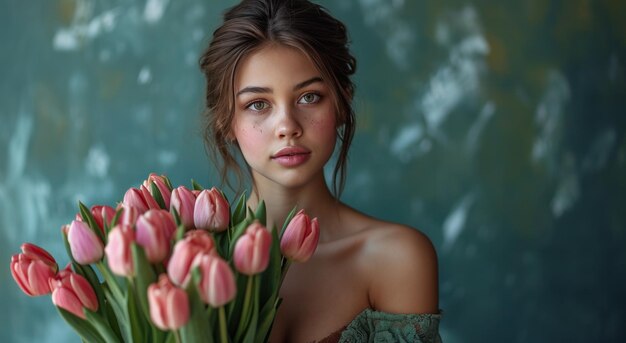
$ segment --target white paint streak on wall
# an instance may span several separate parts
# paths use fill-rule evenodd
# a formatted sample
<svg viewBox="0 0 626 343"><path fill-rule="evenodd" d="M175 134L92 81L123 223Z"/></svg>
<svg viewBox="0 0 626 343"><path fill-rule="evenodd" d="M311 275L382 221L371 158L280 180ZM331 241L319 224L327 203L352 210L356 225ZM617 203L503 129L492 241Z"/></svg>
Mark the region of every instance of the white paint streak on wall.
<svg viewBox="0 0 626 343"><path fill-rule="evenodd" d="M45 181L30 177L25 174L29 143L32 135L33 125L33 118L22 111L18 117L15 130L8 146L8 157L6 175L6 180L0 183L0 210L3 227L6 228L5 233L10 242L16 243L19 236L31 240L36 236L40 224L48 215L48 208L47 204L51 193L50 185Z"/></svg>
<svg viewBox="0 0 626 343"><path fill-rule="evenodd" d="M532 152L532 159L536 162L543 162L550 166L554 166L558 164L556 150L560 142L564 115L563 108L565 104L570 98L570 92L568 83L564 76L559 72L555 70L549 73L545 92L542 99L537 107L535 115L535 121L540 130L534 142Z"/></svg>
<svg viewBox="0 0 626 343"><path fill-rule="evenodd" d="M399 19L398 13L404 9L405 0L361 0L359 1L364 18L366 24L376 28L376 32L380 32L384 39L386 46L386 50L389 57L398 67L403 69L407 68L409 63L408 52L415 40L415 36L412 29L409 24Z"/></svg>
<svg viewBox="0 0 626 343"><path fill-rule="evenodd" d="M145 5L143 14L144 20L148 23L153 24L159 22L162 18L165 12L165 10L170 0L147 0Z"/></svg>
<svg viewBox="0 0 626 343"><path fill-rule="evenodd" d="M558 184L557 189L551 201L551 206L552 212L555 217L560 217L564 212L572 207L580 197L581 190L580 192L579 178L574 157L571 153L566 155L564 164L560 169L560 176L558 179Z"/></svg>
<svg viewBox="0 0 626 343"><path fill-rule="evenodd" d="M438 23L436 36L439 44L450 47L450 54L447 62L435 72L434 76L430 79L428 90L421 99L418 106L423 113L429 130L438 133L439 128L454 108L458 106L461 100L477 91L484 58L489 52L489 47L486 40L482 34L475 9L468 5L461 11L450 16ZM453 31L457 31L454 36L461 34L463 38L458 42L452 41Z"/></svg>
<svg viewBox="0 0 626 343"><path fill-rule="evenodd" d="M465 224L469 210L474 201L474 197L472 194L468 194L461 199L447 216L443 224L443 240L442 251L447 252L450 250L465 227Z"/></svg>
<svg viewBox="0 0 626 343"><path fill-rule="evenodd" d="M98 178L103 178L107 176L110 163L110 158L105 149L103 145L96 145L91 147L86 158L85 163L85 167L88 174Z"/></svg>
<svg viewBox="0 0 626 343"><path fill-rule="evenodd" d="M491 102L487 102L483 107L478 117L474 123L473 123L468 132L466 140L466 147L469 153L474 154L478 149L478 142L481 135L487 123L495 113L495 105Z"/></svg>
<svg viewBox="0 0 626 343"><path fill-rule="evenodd" d="M94 1L78 1L72 24L68 27L58 29L53 39L53 45L54 49L62 51L69 51L78 50L83 45L91 41L103 33L112 31L115 27L117 18L120 12L119 8L106 11L99 15L95 16L93 14L95 4Z"/></svg>
<svg viewBox="0 0 626 343"><path fill-rule="evenodd" d="M436 30L436 39L438 43L449 50L448 58L435 72L428 82L428 86L423 95L417 96L414 105L414 111L422 114L425 127L418 134L414 124L410 124L406 127L401 129L397 139L392 143L392 153L404 160L426 153L431 149L433 142L429 138L433 138L437 141L446 143L446 138L440 128L454 109L458 107L463 100L475 96L480 87L480 78L483 71L484 59L489 52L489 47L483 35L477 14L473 7L468 6L459 11L453 12L439 20ZM485 122L493 113L492 105L486 105L475 127L470 130L468 139L477 142Z"/></svg>
<svg viewBox="0 0 626 343"><path fill-rule="evenodd" d="M145 84L149 83L152 79L152 75L150 67L144 66L140 71L138 75L137 82L140 84Z"/></svg>
<svg viewBox="0 0 626 343"><path fill-rule="evenodd" d="M398 157L402 159L403 157L407 156L407 151L413 143L419 141L423 135L424 131L421 125L417 123L410 125L402 128L399 133L396 137L391 143L391 152Z"/></svg>

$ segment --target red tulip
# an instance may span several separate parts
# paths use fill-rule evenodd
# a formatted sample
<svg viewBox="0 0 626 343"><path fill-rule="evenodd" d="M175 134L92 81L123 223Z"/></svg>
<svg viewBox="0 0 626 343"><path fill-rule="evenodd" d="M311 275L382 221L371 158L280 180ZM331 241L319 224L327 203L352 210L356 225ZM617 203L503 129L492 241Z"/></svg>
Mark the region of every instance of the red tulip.
<svg viewBox="0 0 626 343"><path fill-rule="evenodd" d="M110 225L116 213L115 209L110 206L102 205L96 205L91 208L91 212L94 218L102 233L105 234L105 222L107 226Z"/></svg>
<svg viewBox="0 0 626 343"><path fill-rule="evenodd" d="M148 288L148 298L151 320L157 327L163 330L177 330L186 324L190 315L188 295L183 289L175 287L173 283L168 278L166 274L161 274L158 283L151 284Z"/></svg>
<svg viewBox="0 0 626 343"><path fill-rule="evenodd" d="M62 308L83 319L86 319L83 309L85 308L94 312L98 310L98 301L95 292L87 280L82 276L71 271L69 267L59 272L56 277L51 278L49 281L52 292L52 301L55 306Z"/></svg>
<svg viewBox="0 0 626 343"><path fill-rule="evenodd" d="M143 182L143 186L150 192L153 197L151 184L153 181L159 190L164 201L166 211L169 210L170 206L171 190L167 185L166 181L164 176L160 176L154 173L151 173L148 178Z"/></svg>
<svg viewBox="0 0 626 343"><path fill-rule="evenodd" d="M121 212L117 222L118 225L126 225L134 227L138 218L140 214L138 209L135 207L123 203L119 205L122 207L122 212Z"/></svg>
<svg viewBox="0 0 626 343"><path fill-rule="evenodd" d="M85 222L73 220L67 233L68 241L72 255L77 262L84 265L94 263L102 259L103 255L104 244L98 236Z"/></svg>
<svg viewBox="0 0 626 343"><path fill-rule="evenodd" d="M227 229L229 224L230 215L229 204L223 196L221 192L214 187L213 189L201 191L197 198L194 209L194 223L196 228L219 232Z"/></svg>
<svg viewBox="0 0 626 343"><path fill-rule="evenodd" d="M246 275L252 275L257 274L265 270L269 263L271 243L271 233L263 226L259 222L255 221L246 230L245 234L240 237L236 243L233 254L235 267L240 272Z"/></svg>
<svg viewBox="0 0 626 343"><path fill-rule="evenodd" d="M236 286L233 272L226 261L217 255L213 254L203 254L199 256L197 263L201 273L201 278L199 288L200 298L206 303L214 307L220 307L231 301L235 297L236 291Z"/></svg>
<svg viewBox="0 0 626 343"><path fill-rule="evenodd" d="M160 209L160 207L156 201L149 192L147 188L142 185L141 184L140 189L134 188L128 189L124 196L123 203L130 206L137 208L140 214L145 212L150 209Z"/></svg>
<svg viewBox="0 0 626 343"><path fill-rule="evenodd" d="M121 276L132 276L134 273L134 268L132 258L131 243L135 241L135 232L131 226L121 224L114 227L110 232L108 236L108 242L105 248L105 252L110 270L115 274Z"/></svg>
<svg viewBox="0 0 626 343"><path fill-rule="evenodd" d="M22 253L13 255L11 259L11 273L15 281L25 294L32 296L37 296L50 293L51 291L48 281L49 278L54 277L58 270L58 266L54 258L45 250L33 244L25 243L21 247Z"/></svg>
<svg viewBox="0 0 626 343"><path fill-rule="evenodd" d="M184 186L181 186L173 190L171 197L171 209L175 209L179 216L183 224L188 231L194 228L194 208L196 201L196 197L193 192L188 189Z"/></svg>
<svg viewBox="0 0 626 343"><path fill-rule="evenodd" d="M319 227L317 218L310 220L308 215L301 209L292 219L285 230L281 239L280 246L282 253L289 259L300 262L305 262L312 256L317 246L319 238Z"/></svg>
<svg viewBox="0 0 626 343"><path fill-rule="evenodd" d="M168 263L168 274L173 283L182 287L186 287L191 277L190 273L196 257L201 254L216 254L215 249L215 244L212 238L206 231L198 230L192 230L187 233L185 237L176 243L171 257Z"/></svg>
<svg viewBox="0 0 626 343"><path fill-rule="evenodd" d="M171 215L168 211L160 209L150 209L138 218L136 225L136 241L144 248L147 258L150 263L155 263L163 261L170 252L170 245L171 239L176 229L176 225Z"/></svg>

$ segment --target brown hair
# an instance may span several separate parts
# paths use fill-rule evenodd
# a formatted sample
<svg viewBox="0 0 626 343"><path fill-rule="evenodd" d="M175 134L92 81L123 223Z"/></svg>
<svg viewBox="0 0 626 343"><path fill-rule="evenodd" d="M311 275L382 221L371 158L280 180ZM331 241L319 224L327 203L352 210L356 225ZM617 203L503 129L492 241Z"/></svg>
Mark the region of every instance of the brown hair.
<svg viewBox="0 0 626 343"><path fill-rule="evenodd" d="M200 59L200 66L206 78L206 118L205 141L214 160L220 168L222 181L231 186L227 172L232 168L236 173L241 187L241 169L233 155L239 151L228 141L234 110L234 76L239 61L245 56L271 42L281 44L299 49L312 60L330 87L334 97L338 122L337 135L339 139L340 148L333 174L333 193L339 197L345 184L348 151L352 140L355 128L355 119L352 102L355 87L350 78L356 68L356 61L348 49L348 40L346 26L336 19L323 7L305 0L244 0L224 13L224 23L214 31L211 43Z"/></svg>

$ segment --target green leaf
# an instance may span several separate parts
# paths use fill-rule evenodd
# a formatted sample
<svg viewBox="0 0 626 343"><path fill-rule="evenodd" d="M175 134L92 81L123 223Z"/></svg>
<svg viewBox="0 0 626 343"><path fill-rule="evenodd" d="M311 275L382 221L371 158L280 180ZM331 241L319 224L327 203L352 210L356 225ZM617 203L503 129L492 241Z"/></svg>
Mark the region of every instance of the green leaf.
<svg viewBox="0 0 626 343"><path fill-rule="evenodd" d="M244 220L246 216L246 197L245 193L242 193L238 200L232 213L231 223L233 223L230 225L234 226Z"/></svg>
<svg viewBox="0 0 626 343"><path fill-rule="evenodd" d="M57 309L62 317L77 333L81 338L88 342L103 343L107 343L92 325L87 321L57 306Z"/></svg>
<svg viewBox="0 0 626 343"><path fill-rule="evenodd" d="M111 222L110 228L109 229L117 225L119 219L123 210L123 208L121 207L118 209L117 209L115 214ZM105 231L108 233L110 230Z"/></svg>
<svg viewBox="0 0 626 343"><path fill-rule="evenodd" d="M262 343L267 342L271 329L273 325L277 309L274 305L275 305L273 299L269 299L272 301L267 301L264 305L259 314L259 319L255 341L255 343Z"/></svg>
<svg viewBox="0 0 626 343"><path fill-rule="evenodd" d="M151 181L153 182L150 182L150 193L151 193L153 197L159 205L161 209L163 209L168 210L165 204L165 202L162 194L155 182Z"/></svg>
<svg viewBox="0 0 626 343"><path fill-rule="evenodd" d="M123 335L119 325L120 325L117 317L116 316L111 304L111 301L105 301L104 305L103 305L106 318L112 328L117 336L123 339ZM103 288L102 290L104 294L106 294Z"/></svg>
<svg viewBox="0 0 626 343"><path fill-rule="evenodd" d="M170 331L165 334L167 335L164 341L166 343L178 343L176 339L176 337L175 333Z"/></svg>
<svg viewBox="0 0 626 343"><path fill-rule="evenodd" d="M161 175L161 176L164 181L166 185L169 189L170 191L174 189L173 188L172 184L170 180L167 176L163 175Z"/></svg>
<svg viewBox="0 0 626 343"><path fill-rule="evenodd" d="M227 304L226 308L227 316L227 320L229 327L229 332L236 332L240 323L242 320L242 313L245 297L237 296L231 302ZM248 282L250 277L235 271L235 276L236 286L239 293L242 290L246 290Z"/></svg>
<svg viewBox="0 0 626 343"><path fill-rule="evenodd" d="M240 222L233 228L231 236L229 243L229 247L228 252L226 259L230 259L230 256L232 256L233 249L236 242L241 235L243 235L246 229L252 222L252 218L246 218Z"/></svg>
<svg viewBox="0 0 626 343"><path fill-rule="evenodd" d="M201 191L205 189L198 183L194 180L192 179L191 181L192 185L192 189L195 190L199 190Z"/></svg>
<svg viewBox="0 0 626 343"><path fill-rule="evenodd" d="M94 327L104 339L108 343L121 342L121 338L116 335L114 331L106 320L96 312L92 312L88 310L84 310L87 319Z"/></svg>
<svg viewBox="0 0 626 343"><path fill-rule="evenodd" d="M218 253L221 256L226 260L230 260L232 258L229 254L230 241L229 237L229 233L226 231L222 232L219 232L213 233L213 236Z"/></svg>
<svg viewBox="0 0 626 343"><path fill-rule="evenodd" d="M100 229L95 220L91 212L83 203L79 201L79 205L81 216L83 219L83 221L86 221L88 225L91 229L100 239L102 241L105 246L107 242L106 238L103 233Z"/></svg>
<svg viewBox="0 0 626 343"><path fill-rule="evenodd" d="M262 225L265 226L266 226L266 208L265 204L263 200L261 200L255 212L254 217L258 220L259 220Z"/></svg>
<svg viewBox="0 0 626 343"><path fill-rule="evenodd" d="M130 323L128 319L128 315L126 307L126 298L118 299L111 291L107 284L106 286L105 284L104 291L106 298L110 300L109 304L111 305L111 308L117 320L118 324L122 337L125 342L133 342L132 337L132 331L130 327Z"/></svg>
<svg viewBox="0 0 626 343"><path fill-rule="evenodd" d="M186 232L185 228L182 224L178 226L174 236L174 240L172 243L172 249L175 244L175 243L184 238L184 236Z"/></svg>
<svg viewBox="0 0 626 343"><path fill-rule="evenodd" d="M136 277L134 278L136 297L142 309L144 317L149 321L150 315L147 294L147 290L149 285L157 281L158 276L156 274L152 266L149 262L142 247L135 243L131 243L131 250Z"/></svg>
<svg viewBox="0 0 626 343"><path fill-rule="evenodd" d="M182 218L181 220L180 215L174 206L171 206L170 209L170 214L171 212L173 216L177 227L183 225L182 222Z"/></svg>
<svg viewBox="0 0 626 343"><path fill-rule="evenodd" d="M146 342L147 336L148 327L144 316L142 315L138 305L139 305L134 292L130 283L128 283L127 292L127 305L128 320L130 324L131 331L133 342Z"/></svg>
<svg viewBox="0 0 626 343"><path fill-rule="evenodd" d="M179 330L183 342L190 343L213 343L213 338L211 330L213 326L209 325L210 321L209 315L204 304L201 299L197 288L197 284L200 279L200 274L197 267L192 270L192 282L189 283L186 289L189 301L190 315L189 322Z"/></svg>
<svg viewBox="0 0 626 343"><path fill-rule="evenodd" d="M280 287L281 271L282 273L281 266L282 255L280 249L280 241L278 235L278 231L275 226L271 231L272 237L272 241L270 249L270 257L268 267L261 275L261 281L260 302L264 303L269 299L277 296Z"/></svg>

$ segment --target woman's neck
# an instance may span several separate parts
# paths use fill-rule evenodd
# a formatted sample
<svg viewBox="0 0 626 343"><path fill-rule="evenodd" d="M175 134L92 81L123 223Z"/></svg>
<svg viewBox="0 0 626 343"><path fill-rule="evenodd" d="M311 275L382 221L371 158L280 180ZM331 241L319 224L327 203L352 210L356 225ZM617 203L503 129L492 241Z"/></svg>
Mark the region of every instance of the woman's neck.
<svg viewBox="0 0 626 343"><path fill-rule="evenodd" d="M330 192L323 177L319 177L316 181L299 188L289 188L279 187L274 184L268 185L256 184L253 189L247 204L250 208L255 209L261 199L265 202L268 228L275 226L280 229L289 213L295 208L298 210L303 209L311 218L318 217L321 223L335 217L338 201Z"/></svg>

